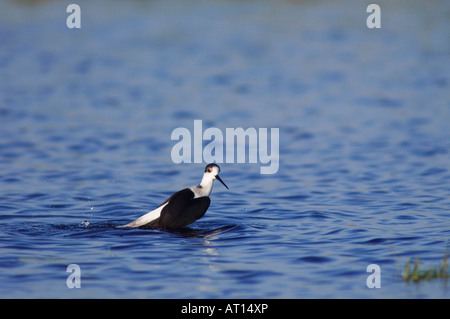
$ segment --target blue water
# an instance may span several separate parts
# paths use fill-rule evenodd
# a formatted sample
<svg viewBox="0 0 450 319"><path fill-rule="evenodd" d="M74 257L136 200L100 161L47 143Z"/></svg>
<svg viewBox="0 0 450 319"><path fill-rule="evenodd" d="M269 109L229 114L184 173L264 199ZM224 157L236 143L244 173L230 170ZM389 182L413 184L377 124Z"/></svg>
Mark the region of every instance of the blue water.
<svg viewBox="0 0 450 319"><path fill-rule="evenodd" d="M448 283L440 279L417 283L403 282L401 272L408 259L420 258L423 268L439 266L450 243L450 78L449 3L442 1L429 6L419 1L408 1L408 6L379 0L382 11L382 29L371 30L366 27L366 6L359 1L320 2L218 1L78 1L82 11L81 30L66 28L66 3L58 1L31 5L24 2L4 1L0 13L0 298L450 298ZM229 192L217 182L211 195L212 203L206 215L187 229L173 232L115 228L155 208L174 191L199 183L205 163L175 165L171 158L171 132L178 127L193 129L194 119L202 119L204 128L280 128L280 167L275 175L260 175L261 163L221 163L221 176L230 188ZM67 288L68 264L78 264L81 270L81 288ZM380 265L381 288L366 287L369 264Z"/></svg>

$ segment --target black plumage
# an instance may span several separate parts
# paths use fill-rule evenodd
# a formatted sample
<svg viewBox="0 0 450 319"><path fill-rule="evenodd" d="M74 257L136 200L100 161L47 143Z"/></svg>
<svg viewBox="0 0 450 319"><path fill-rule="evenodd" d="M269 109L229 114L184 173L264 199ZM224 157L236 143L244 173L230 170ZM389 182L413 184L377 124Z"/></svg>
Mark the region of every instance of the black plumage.
<svg viewBox="0 0 450 319"><path fill-rule="evenodd" d="M178 228L186 226L203 217L210 205L210 198L206 196L195 198L194 192L188 187L173 194L163 203L160 206L166 203L168 204L162 209L160 217L145 225L144 228Z"/></svg>

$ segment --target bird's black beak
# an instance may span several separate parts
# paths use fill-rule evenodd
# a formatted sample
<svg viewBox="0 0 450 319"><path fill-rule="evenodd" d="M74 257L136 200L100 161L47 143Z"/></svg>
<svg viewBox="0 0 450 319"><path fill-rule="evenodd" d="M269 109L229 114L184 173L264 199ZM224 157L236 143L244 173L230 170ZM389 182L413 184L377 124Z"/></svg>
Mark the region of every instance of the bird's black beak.
<svg viewBox="0 0 450 319"><path fill-rule="evenodd" d="M228 187L222 180L218 175L216 175L216 179L222 183L228 190L229 188Z"/></svg>

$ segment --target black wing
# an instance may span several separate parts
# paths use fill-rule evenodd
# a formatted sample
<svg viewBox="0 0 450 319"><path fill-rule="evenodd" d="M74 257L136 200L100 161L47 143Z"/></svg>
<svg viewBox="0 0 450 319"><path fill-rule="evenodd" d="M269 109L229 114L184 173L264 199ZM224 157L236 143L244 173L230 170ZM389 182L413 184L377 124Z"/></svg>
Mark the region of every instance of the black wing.
<svg viewBox="0 0 450 319"><path fill-rule="evenodd" d="M162 209L158 222L158 227L171 228L177 228L189 225L203 216L209 207L210 203L209 197L202 197L194 198L194 193L188 188L186 188L173 194L169 200L169 203Z"/></svg>

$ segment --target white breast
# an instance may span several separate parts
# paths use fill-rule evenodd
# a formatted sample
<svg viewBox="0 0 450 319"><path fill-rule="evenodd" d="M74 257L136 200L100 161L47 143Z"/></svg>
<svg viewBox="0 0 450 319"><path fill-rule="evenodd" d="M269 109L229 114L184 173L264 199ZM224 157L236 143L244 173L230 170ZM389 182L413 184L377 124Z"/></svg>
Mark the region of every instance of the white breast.
<svg viewBox="0 0 450 319"><path fill-rule="evenodd" d="M211 187L207 187L193 186L189 188L194 194L194 198L202 197L207 196L209 196L211 192Z"/></svg>

